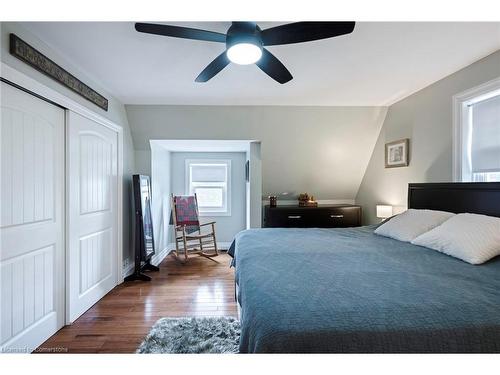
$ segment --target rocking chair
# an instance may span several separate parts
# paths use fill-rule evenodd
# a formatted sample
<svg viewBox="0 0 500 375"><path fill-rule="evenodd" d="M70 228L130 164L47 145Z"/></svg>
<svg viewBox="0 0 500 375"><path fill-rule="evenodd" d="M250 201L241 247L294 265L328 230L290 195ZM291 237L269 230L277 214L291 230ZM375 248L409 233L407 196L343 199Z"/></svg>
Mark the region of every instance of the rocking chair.
<svg viewBox="0 0 500 375"><path fill-rule="evenodd" d="M174 228L176 249L175 256L183 263L188 261L189 254L196 254L210 259L219 255L216 241L215 228L215 222L208 222L200 225L196 193L194 196L176 196L172 195L171 199L172 203L172 215ZM201 228L209 225L212 230L202 234ZM179 258L181 250L183 253L183 259Z"/></svg>

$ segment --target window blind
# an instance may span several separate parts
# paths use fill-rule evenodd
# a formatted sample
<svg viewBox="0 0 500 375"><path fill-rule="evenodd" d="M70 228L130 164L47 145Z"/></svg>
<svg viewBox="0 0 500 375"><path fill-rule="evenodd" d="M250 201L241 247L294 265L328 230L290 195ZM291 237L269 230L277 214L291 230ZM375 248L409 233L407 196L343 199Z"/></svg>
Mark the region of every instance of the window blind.
<svg viewBox="0 0 500 375"><path fill-rule="evenodd" d="M471 105L472 115L471 163L472 173L479 173L500 171L500 95L499 95Z"/></svg>
<svg viewBox="0 0 500 375"><path fill-rule="evenodd" d="M207 164L203 165L203 164L198 165L194 164L195 165L191 165L192 181L195 182L226 182L227 176L226 177L227 169L226 165Z"/></svg>

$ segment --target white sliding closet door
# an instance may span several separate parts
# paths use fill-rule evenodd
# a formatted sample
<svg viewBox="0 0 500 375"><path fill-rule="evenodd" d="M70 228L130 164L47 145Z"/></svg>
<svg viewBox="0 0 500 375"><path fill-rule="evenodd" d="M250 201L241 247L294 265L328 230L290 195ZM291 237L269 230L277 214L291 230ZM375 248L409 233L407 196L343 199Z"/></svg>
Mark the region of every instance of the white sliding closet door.
<svg viewBox="0 0 500 375"><path fill-rule="evenodd" d="M0 137L1 157L0 274L1 278L0 297L1 310L0 345L3 352L30 352L64 325L64 210L64 133L65 115L64 110L23 91L1 82L1 118Z"/></svg>
<svg viewBox="0 0 500 375"><path fill-rule="evenodd" d="M76 113L68 111L67 152L68 202L68 249L69 283L68 294L69 302L68 321L72 322L99 300L117 284L117 245L118 223L117 216L118 194L117 185L118 171L117 156L118 134L110 129Z"/></svg>

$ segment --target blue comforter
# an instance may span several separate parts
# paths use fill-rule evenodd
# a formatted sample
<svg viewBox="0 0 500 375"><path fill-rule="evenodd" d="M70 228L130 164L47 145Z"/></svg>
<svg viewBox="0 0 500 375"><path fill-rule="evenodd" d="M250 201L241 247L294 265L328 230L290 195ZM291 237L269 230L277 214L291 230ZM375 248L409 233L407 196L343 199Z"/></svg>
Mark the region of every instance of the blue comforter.
<svg viewBox="0 0 500 375"><path fill-rule="evenodd" d="M236 278L239 288L238 299L242 307L240 351L252 353L286 353L393 352L500 352L500 256L478 267L426 248L375 235L372 227L346 229L260 229L243 231L237 235L230 250L236 270Z"/></svg>

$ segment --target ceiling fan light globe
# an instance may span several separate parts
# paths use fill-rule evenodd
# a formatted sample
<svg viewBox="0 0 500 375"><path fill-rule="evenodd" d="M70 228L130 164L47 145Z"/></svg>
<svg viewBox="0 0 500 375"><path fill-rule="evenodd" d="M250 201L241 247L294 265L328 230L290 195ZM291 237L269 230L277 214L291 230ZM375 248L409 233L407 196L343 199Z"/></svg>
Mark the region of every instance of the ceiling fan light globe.
<svg viewBox="0 0 500 375"><path fill-rule="evenodd" d="M246 65L256 63L261 58L262 54L262 48L254 44L250 43L237 43L228 48L227 55L230 61L237 64L242 65Z"/></svg>

